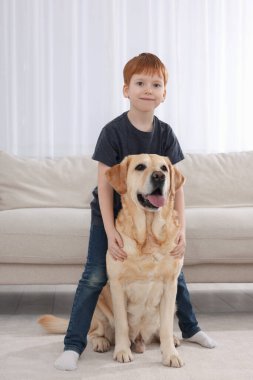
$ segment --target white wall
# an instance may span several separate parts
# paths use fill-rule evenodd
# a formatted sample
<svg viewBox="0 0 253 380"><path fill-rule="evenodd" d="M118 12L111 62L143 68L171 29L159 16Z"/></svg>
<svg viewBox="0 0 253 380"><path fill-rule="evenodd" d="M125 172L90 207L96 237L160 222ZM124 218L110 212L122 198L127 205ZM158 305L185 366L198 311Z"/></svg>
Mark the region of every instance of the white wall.
<svg viewBox="0 0 253 380"><path fill-rule="evenodd" d="M157 115L172 126L186 152L253 150L253 113L252 109L253 87L253 1L249 0L16 0L0 0L0 149L16 154L36 156L92 153L97 137L103 125L128 108L128 104L122 95L122 69L127 60L144 51L154 52L164 61L170 73L166 102L157 110Z"/></svg>

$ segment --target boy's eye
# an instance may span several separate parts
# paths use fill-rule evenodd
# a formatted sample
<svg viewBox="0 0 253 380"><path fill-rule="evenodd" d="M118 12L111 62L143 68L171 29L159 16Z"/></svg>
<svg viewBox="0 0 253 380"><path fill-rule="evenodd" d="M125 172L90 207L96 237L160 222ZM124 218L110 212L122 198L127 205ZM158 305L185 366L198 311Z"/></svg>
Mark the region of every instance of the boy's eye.
<svg viewBox="0 0 253 380"><path fill-rule="evenodd" d="M155 83L154 86L156 88L160 88L161 86L161 84L159 83Z"/></svg>
<svg viewBox="0 0 253 380"><path fill-rule="evenodd" d="M142 86L143 84L143 82L139 81L137 83L138 86Z"/></svg>

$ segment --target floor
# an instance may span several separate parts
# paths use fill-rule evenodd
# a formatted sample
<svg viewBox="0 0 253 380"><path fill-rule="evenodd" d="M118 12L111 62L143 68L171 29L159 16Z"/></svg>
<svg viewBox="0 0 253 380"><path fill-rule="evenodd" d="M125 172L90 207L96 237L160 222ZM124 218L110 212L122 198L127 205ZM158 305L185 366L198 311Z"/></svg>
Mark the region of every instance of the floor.
<svg viewBox="0 0 253 380"><path fill-rule="evenodd" d="M221 330L224 328L223 323L225 323L226 330L230 328L233 330L253 329L253 284L189 284L188 286L191 296L191 300L199 322L202 329L213 330ZM24 324L24 329L39 329L36 320L41 314L54 314L58 316L68 318L70 313L76 286L74 285L26 285L20 286L8 285L0 285L0 329L6 331L11 329L17 322L17 318L27 320L28 315L30 320L30 324ZM175 324L175 331L179 331L176 322Z"/></svg>
<svg viewBox="0 0 253 380"><path fill-rule="evenodd" d="M26 376L24 371L24 377L10 377L12 358L22 356L22 360L29 360L29 355L32 355L32 348L29 352L29 339L34 339L34 341L43 344L43 339L48 339L41 330L40 326L36 322L37 318L42 314L52 313L56 315L68 318L72 304L76 286L69 285L45 286L11 286L1 285L0 290L0 334L10 346L10 364L6 366L6 380L18 379L33 380L38 378L33 376ZM234 343L228 343L237 336L239 341L241 336L251 339L246 347L251 347L253 326L253 284L189 284L188 287L191 295L191 299L201 328L216 339L223 339L221 334L225 332L225 339L221 344L221 353L223 348L232 350L231 345L235 345L235 358L238 349ZM206 351L199 351L194 347L182 346L182 350L186 360L187 364L181 372L191 370L190 358L194 360L195 354L201 353L205 359L210 354ZM240 376L240 380L248 379L253 380L253 363L249 359L246 363L245 372ZM58 355L62 347L62 338L52 337L51 347L53 355ZM21 354L21 348L14 352L11 340L17 341L18 338L21 344L27 344L26 352ZM45 357L38 361L39 366L47 358L47 367L41 367L50 370L54 359L48 356L48 349L43 353ZM190 373L185 372L185 379L199 379L198 371ZM49 376L48 380L57 379L66 374L56 373L53 377ZM83 379L83 377L73 377L69 373L68 379ZM240 372L240 360L234 369ZM88 367L82 362L81 372ZM89 360L94 359L94 354L91 350ZM175 330L179 335L179 328L175 322ZM24 366L20 361L21 374ZM155 347L156 352L158 356L159 347ZM153 350L147 352L147 354L153 355ZM92 361L86 363L90 363L92 372ZM108 365L108 360L105 365L105 370ZM146 368L148 374L150 369ZM159 379L163 379L162 374ZM222 379L227 379L223 375ZM242 348L243 340L240 345ZM218 351L213 353L217 355ZM227 378L231 377L230 373Z"/></svg>

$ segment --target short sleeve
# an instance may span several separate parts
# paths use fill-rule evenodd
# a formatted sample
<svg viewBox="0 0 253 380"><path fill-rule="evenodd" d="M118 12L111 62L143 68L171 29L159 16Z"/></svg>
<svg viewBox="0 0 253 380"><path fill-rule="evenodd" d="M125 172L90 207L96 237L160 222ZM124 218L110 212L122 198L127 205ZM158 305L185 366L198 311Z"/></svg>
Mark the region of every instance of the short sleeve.
<svg viewBox="0 0 253 380"><path fill-rule="evenodd" d="M108 128L104 127L101 132L97 141L94 152L92 156L92 159L101 162L110 167L118 163L118 154L116 146L116 142L114 141L112 132Z"/></svg>
<svg viewBox="0 0 253 380"><path fill-rule="evenodd" d="M171 127L169 127L166 138L164 140L165 144L164 146L165 150L164 155L169 157L169 158L173 165L184 159L184 155L181 148L176 136L173 131Z"/></svg>

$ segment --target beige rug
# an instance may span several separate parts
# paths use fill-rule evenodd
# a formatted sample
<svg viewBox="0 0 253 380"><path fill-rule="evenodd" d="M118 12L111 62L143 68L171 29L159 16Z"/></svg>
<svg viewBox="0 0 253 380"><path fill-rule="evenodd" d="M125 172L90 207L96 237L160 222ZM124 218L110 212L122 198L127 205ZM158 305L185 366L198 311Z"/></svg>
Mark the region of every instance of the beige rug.
<svg viewBox="0 0 253 380"><path fill-rule="evenodd" d="M55 335L45 335L39 330L33 330L33 334L6 333L1 331L0 340L0 380L56 380L60 379L81 380L93 379L110 380L235 380L253 380L253 331L209 331L209 333L220 345L216 348L211 350L202 348L195 344L183 342L179 350L185 364L182 368L178 369L164 367L161 363L161 357L158 344L151 345L144 354L135 355L135 359L132 363L122 364L112 361L112 351L102 354L93 352L89 344L80 360L78 370L71 372L64 372L54 369L53 362L62 350L63 344L63 336Z"/></svg>

